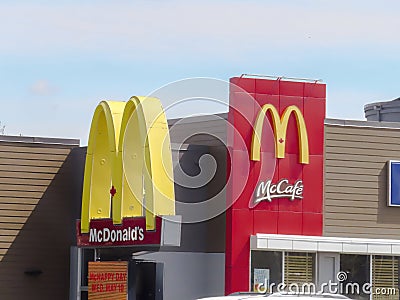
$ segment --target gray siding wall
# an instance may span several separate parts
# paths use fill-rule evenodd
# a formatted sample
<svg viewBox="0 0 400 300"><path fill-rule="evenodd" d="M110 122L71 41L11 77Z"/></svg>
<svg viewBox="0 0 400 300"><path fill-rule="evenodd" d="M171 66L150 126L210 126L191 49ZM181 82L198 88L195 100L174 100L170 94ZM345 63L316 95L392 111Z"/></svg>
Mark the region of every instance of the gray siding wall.
<svg viewBox="0 0 400 300"><path fill-rule="evenodd" d="M391 160L400 160L400 128L366 127L369 122L358 122L357 126L340 126L329 124L325 124L325 188L324 211L324 236L372 238L400 239L400 209L395 207L387 207L387 176L386 161Z"/></svg>

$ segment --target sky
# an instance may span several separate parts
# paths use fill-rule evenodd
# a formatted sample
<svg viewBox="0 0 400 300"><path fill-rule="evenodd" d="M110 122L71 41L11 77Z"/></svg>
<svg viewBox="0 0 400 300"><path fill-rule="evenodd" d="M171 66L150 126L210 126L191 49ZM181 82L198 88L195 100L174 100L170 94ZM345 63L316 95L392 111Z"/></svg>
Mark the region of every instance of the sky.
<svg viewBox="0 0 400 300"><path fill-rule="evenodd" d="M319 79L327 84L327 118L364 119L363 105L370 102L391 100L400 96L400 17L400 1L320 0L207 0L199 1L185 0L117 0L113 1L69 0L50 1L46 0L0 0L0 129L5 125L5 134L12 135L79 138L82 145L86 145L91 119L96 106L102 100L127 100L134 95L148 95L182 79L198 77L213 78L224 81L243 73ZM222 112L228 108L201 104L192 106L191 112L212 113ZM168 117L178 117L185 113L185 108L166 113Z"/></svg>

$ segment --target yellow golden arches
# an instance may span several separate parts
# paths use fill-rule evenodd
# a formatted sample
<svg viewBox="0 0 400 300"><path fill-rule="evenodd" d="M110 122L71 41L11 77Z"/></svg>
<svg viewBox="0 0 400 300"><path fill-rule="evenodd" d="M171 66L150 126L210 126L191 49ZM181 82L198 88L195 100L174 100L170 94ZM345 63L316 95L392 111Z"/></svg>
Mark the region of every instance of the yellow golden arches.
<svg viewBox="0 0 400 300"><path fill-rule="evenodd" d="M82 200L81 227L82 234L88 232L90 220L98 218L110 218L111 209L110 192L111 187L116 188L112 203L112 217L114 224L121 224L123 217L143 216L143 205L146 211L146 227L150 230L155 228L155 215L175 215L175 210L173 174L169 132L166 117L161 104L157 98L133 97L127 102L102 101L98 106L93 117L90 133L85 168L85 173Z"/></svg>
<svg viewBox="0 0 400 300"><path fill-rule="evenodd" d="M81 215L81 228L82 232L88 232L90 219L101 218L109 218L111 205L109 189L110 189L112 177L112 166L114 165L117 151L116 142L119 137L119 125L124 111L125 103L112 101L103 101L96 108L92 121L90 132L85 165Z"/></svg>
<svg viewBox="0 0 400 300"><path fill-rule="evenodd" d="M293 105L286 108L281 118L276 108L271 104L265 104L260 111L257 117L253 133L251 149L251 160L258 161L260 160L260 142L262 134L262 129L267 112L270 112L273 124L272 123L275 135L275 150L277 158L285 158L286 135L289 118L292 113L294 114L297 123L299 142L299 162L303 164L309 164L309 157L308 138L306 126L303 115L298 107Z"/></svg>

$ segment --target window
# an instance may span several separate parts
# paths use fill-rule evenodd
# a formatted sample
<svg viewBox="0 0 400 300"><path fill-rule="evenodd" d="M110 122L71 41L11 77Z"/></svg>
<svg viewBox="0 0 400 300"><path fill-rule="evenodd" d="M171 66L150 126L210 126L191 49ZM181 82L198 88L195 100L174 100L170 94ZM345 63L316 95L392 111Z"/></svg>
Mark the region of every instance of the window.
<svg viewBox="0 0 400 300"><path fill-rule="evenodd" d="M251 251L251 283L252 291L260 292L261 291L276 292L276 290L283 280L284 286L283 288L287 289L292 284L297 284L301 287L305 282L306 284L315 283L315 254L313 253L287 252L269 251Z"/></svg>
<svg viewBox="0 0 400 300"><path fill-rule="evenodd" d="M356 299L363 299L367 300L371 297L368 294L364 293L362 288L365 284L370 283L370 256L366 255L346 254L340 254L340 271L347 273L347 279L341 282L343 287L344 287L342 293L351 298ZM350 283L357 283L357 285L353 285Z"/></svg>
<svg viewBox="0 0 400 300"><path fill-rule="evenodd" d="M262 284L261 288L262 287L268 289L273 283L276 286L282 282L282 252L266 251L251 251L251 285L252 291L260 291L256 289Z"/></svg>
<svg viewBox="0 0 400 300"><path fill-rule="evenodd" d="M397 257L387 256L372 256L372 286L374 290L374 294L372 299L394 299L398 300L399 298L398 282L399 270L399 260Z"/></svg>
<svg viewBox="0 0 400 300"><path fill-rule="evenodd" d="M296 284L301 285L305 283L315 283L315 255L311 253L303 253L289 252L285 252L284 281L285 285L288 286L291 284Z"/></svg>

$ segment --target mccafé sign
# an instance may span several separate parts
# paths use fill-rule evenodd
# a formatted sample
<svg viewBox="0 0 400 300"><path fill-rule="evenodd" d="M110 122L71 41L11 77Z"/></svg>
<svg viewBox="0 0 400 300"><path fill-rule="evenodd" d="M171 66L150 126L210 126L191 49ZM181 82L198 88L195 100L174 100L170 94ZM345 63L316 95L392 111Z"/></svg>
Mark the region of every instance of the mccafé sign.
<svg viewBox="0 0 400 300"><path fill-rule="evenodd" d="M250 159L256 162L260 160L261 139L264 122L268 112L272 120L272 125L275 139L275 154L276 158L284 158L285 154L287 130L289 119L292 114L296 121L298 132L299 154L299 164L309 164L309 150L307 130L303 115L299 108L294 105L288 106L280 117L276 108L271 104L265 104L258 113L254 128L252 139ZM303 180L298 180L291 185L287 179L282 179L274 184L271 179L259 183L255 193L254 203L250 203L250 207L255 207L260 201L267 201L271 202L273 198L287 198L291 200L299 199L303 199Z"/></svg>
<svg viewBox="0 0 400 300"><path fill-rule="evenodd" d="M161 244L162 216L168 216L175 215L174 187L169 131L165 114L159 100L155 98L141 97L132 97L128 102L108 101L103 101L97 106L92 121L86 157L82 198L81 220L77 224L78 245L96 245L100 246L120 245Z"/></svg>
<svg viewBox="0 0 400 300"><path fill-rule="evenodd" d="M271 202L275 198L287 198L291 200L299 199L303 199L303 184L301 180L296 181L294 184L290 184L287 179L282 179L277 183L273 185L272 180L268 180L264 182L260 182L257 188L256 193L256 197L254 200L255 205L262 201L267 201Z"/></svg>
<svg viewBox="0 0 400 300"><path fill-rule="evenodd" d="M251 246L258 244L258 235L265 234L321 236L323 231L324 150L324 128L326 97L326 85L313 80L298 80L246 75L230 78L230 84L228 120L232 129L227 133L227 145L230 152L227 159L230 172L227 177L226 202L230 204L226 211L225 278L225 294L241 291L248 291L252 289L251 284L256 275L251 266Z"/></svg>

